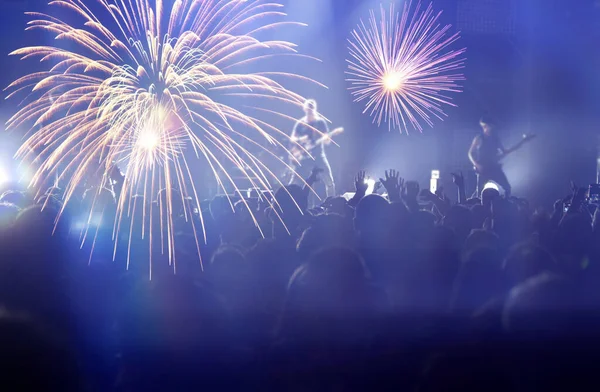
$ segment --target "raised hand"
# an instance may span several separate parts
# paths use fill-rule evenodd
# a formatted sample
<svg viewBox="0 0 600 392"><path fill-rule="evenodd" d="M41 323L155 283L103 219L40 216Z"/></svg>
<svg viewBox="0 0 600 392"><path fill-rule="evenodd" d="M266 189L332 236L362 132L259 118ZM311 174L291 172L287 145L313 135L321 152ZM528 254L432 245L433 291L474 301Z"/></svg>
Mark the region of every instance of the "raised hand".
<svg viewBox="0 0 600 392"><path fill-rule="evenodd" d="M404 180L399 177L399 171L393 170L385 170L385 179L380 179L380 183L384 186L388 193L390 200L395 199L400 199L400 194L401 188L404 184Z"/></svg>
<svg viewBox="0 0 600 392"><path fill-rule="evenodd" d="M366 172L364 171L359 171L356 176L355 179L355 185L356 193L358 194L362 194L362 195L366 194L368 188L368 184L366 182L367 177L366 176Z"/></svg>

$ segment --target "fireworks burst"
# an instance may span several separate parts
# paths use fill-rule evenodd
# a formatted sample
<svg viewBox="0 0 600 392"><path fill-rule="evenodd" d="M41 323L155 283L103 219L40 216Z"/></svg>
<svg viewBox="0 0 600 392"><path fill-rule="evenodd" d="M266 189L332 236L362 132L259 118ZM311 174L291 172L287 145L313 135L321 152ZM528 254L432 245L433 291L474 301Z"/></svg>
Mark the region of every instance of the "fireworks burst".
<svg viewBox="0 0 600 392"><path fill-rule="evenodd" d="M446 93L460 92L459 81L464 80L464 76L456 71L464 67L464 60L460 58L466 49L451 50L447 48L459 39L459 33L447 36L451 26L440 27L438 20L442 12L435 14L431 4L422 11L420 0L413 12L411 1L405 3L401 16L395 12L392 4L388 15L382 5L380 20L372 10L368 26L362 21L352 33L349 42L350 59L347 74L351 76L348 80L351 84L351 90L356 102L367 101L364 113L369 112L378 125L387 121L390 127L408 130L409 123L413 128L423 131L419 119L433 127L433 117L444 119L443 105L453 105Z"/></svg>
<svg viewBox="0 0 600 392"><path fill-rule="evenodd" d="M31 185L38 186L52 175L66 182L64 200L65 206L93 171L100 167L100 181L97 194L111 183L110 175L116 163L125 169L123 186L118 198L112 239L119 238L124 215L133 217L136 207L143 210L142 236L152 236L152 212L160 211L161 237L165 236L169 259L175 267L174 203L184 205L184 215L193 226L198 252L204 228L195 226L186 197L191 197L199 205L196 185L191 174L186 151L208 163L220 185L230 183L238 189L223 162L230 161L256 188L269 189L280 184L273 172L250 151L248 146L261 149L286 165L284 161L272 152L274 146L284 147L275 137L284 133L260 117L260 113L292 122L289 116L269 109L274 102L300 108L305 99L284 87L281 81L292 78L317 83L307 77L284 72L243 72L255 63L278 56L299 56L291 42L275 40L261 41L258 37L267 30L294 23L283 20L282 5L262 0L177 0L167 3L162 0L101 0L89 3L83 0L55 0L49 5L63 9L59 16L33 12L27 30L37 29L52 33L58 42L55 46L32 46L16 50L12 54L27 58L36 58L51 64L46 70L24 76L7 87L11 94L27 93L23 106L7 123L9 130L30 124L32 131L17 154L18 158L38 160L39 166ZM136 202L133 196L141 190L144 202ZM62 18L65 10L70 12L69 22ZM242 100L242 104L234 107L230 100ZM133 222L128 229L131 247Z"/></svg>

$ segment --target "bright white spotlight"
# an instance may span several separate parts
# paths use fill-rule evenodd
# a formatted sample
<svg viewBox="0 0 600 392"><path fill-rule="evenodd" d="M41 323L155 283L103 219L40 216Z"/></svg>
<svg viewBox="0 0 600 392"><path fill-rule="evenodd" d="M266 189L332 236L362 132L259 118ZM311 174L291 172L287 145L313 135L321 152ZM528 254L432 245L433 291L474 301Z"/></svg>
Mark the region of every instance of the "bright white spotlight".
<svg viewBox="0 0 600 392"><path fill-rule="evenodd" d="M489 189L493 189L499 192L500 190L499 186L495 183L490 181L485 185L483 190Z"/></svg>
<svg viewBox="0 0 600 392"><path fill-rule="evenodd" d="M440 171L438 170L432 170L431 174L430 185L430 192L435 195L438 189L438 182L440 178Z"/></svg>
<svg viewBox="0 0 600 392"><path fill-rule="evenodd" d="M365 179L365 184L369 185L368 186L367 190L366 195L369 195L373 193L375 188L376 181L373 179Z"/></svg>
<svg viewBox="0 0 600 392"><path fill-rule="evenodd" d="M436 179L430 179L430 189L429 189L432 194L436 194L438 189L438 180Z"/></svg>

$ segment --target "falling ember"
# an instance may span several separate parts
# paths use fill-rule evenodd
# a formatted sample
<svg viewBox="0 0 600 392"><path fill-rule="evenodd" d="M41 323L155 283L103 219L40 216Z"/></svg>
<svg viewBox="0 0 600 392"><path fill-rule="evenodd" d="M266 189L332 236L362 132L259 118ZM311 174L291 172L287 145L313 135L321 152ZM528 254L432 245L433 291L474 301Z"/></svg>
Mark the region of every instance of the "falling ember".
<svg viewBox="0 0 600 392"><path fill-rule="evenodd" d="M464 80L464 76L458 71L464 67L464 49L454 50L448 48L460 38L458 33L448 35L451 26L440 27L439 20L441 13L434 13L432 5L422 10L420 0L413 11L412 2L408 1L404 5L402 14L395 13L393 3L387 13L382 5L380 18L371 10L368 25L362 21L352 33L349 41L348 80L350 84L349 88L357 102L367 101L364 113L369 113L378 125L386 121L390 128L398 128L407 132L409 127L422 131L421 121L432 127L434 118L442 120L446 116L443 110L444 105L455 106L447 94L461 91L458 82Z"/></svg>
<svg viewBox="0 0 600 392"><path fill-rule="evenodd" d="M159 211L161 246L175 269L175 231L176 205L183 205L183 214L192 227L200 260L200 242L204 233L203 221L196 227L189 198L199 205L197 186L190 169L190 154L211 169L221 187L229 183L237 190L233 176L227 172L226 162L237 169L256 188L271 189L281 184L271 169L249 150L249 146L262 151L289 168L288 163L273 151L274 147L285 147L275 136L287 136L267 120L272 117L291 122L291 116L271 110L273 101L295 110L302 107L305 98L285 88L284 82L297 79L321 85L306 77L288 72L248 72L247 65L260 65L262 60L280 56L309 57L298 54L293 43L277 40L262 41L257 37L266 30L286 25L302 25L283 20L282 5L266 0L177 0L167 3L162 0L134 0L126 2L115 0L60 0L49 3L62 11L53 15L33 11L26 30L40 30L53 35L57 46L32 46L19 49L11 53L24 58L37 58L47 65L44 70L24 76L7 86L9 97L24 94L24 105L7 123L9 130L27 126L31 132L17 154L20 159L35 159L40 164L30 186L40 187L47 178L56 177L65 184L63 210L80 186L100 167L100 178L92 205L98 202L101 189L110 186L109 178L116 162L124 171L124 182L117 201L112 238L128 237L130 249L134 217L141 215L143 233L152 237L153 213ZM136 196L140 189L144 194L141 202ZM131 224L123 222L125 217L131 217ZM244 100L235 106L231 100ZM115 240L114 254L119 242Z"/></svg>

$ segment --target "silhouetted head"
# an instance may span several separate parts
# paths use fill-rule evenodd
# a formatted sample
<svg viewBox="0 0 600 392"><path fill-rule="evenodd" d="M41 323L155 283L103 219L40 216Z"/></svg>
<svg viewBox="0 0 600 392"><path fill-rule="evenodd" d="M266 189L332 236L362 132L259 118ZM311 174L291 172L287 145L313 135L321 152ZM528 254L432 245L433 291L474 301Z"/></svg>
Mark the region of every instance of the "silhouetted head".
<svg viewBox="0 0 600 392"><path fill-rule="evenodd" d="M524 243L515 246L512 248L504 262L504 267L505 273L511 284L516 285L542 273L547 272L554 272L557 266L556 261L550 253L538 246L528 243Z"/></svg>
<svg viewBox="0 0 600 392"><path fill-rule="evenodd" d="M211 259L211 264L208 272L211 277L222 279L232 278L232 277L246 268L246 261L244 255L236 247L222 247L214 253Z"/></svg>
<svg viewBox="0 0 600 392"><path fill-rule="evenodd" d="M306 259L312 254L320 249L335 246L351 246L353 241L354 233L351 226L346 219L339 215L333 214L318 216L312 225L304 231L298 242L297 248L299 254L302 259Z"/></svg>
<svg viewBox="0 0 600 392"><path fill-rule="evenodd" d="M480 120L480 125L485 135L490 136L488 135L492 135L496 124L495 120L492 117L488 116L483 116Z"/></svg>
<svg viewBox="0 0 600 392"><path fill-rule="evenodd" d="M14 223L14 234L21 240L31 243L35 243L35 241L46 241L51 238L60 239L66 235L69 224L66 217L62 217L56 222L59 211L51 206L44 207L39 205L35 205L27 208L20 211Z"/></svg>
<svg viewBox="0 0 600 392"><path fill-rule="evenodd" d="M323 205L328 213L333 213L345 216L353 212L352 208L348 204L345 198L341 197L329 197Z"/></svg>
<svg viewBox="0 0 600 392"><path fill-rule="evenodd" d="M550 273L546 273L532 278L512 289L506 301L504 310L503 321L504 326L507 331L514 334L520 334L530 339L556 338L570 334L576 335L573 330L575 320L572 316L577 304L575 286L567 279Z"/></svg>
<svg viewBox="0 0 600 392"><path fill-rule="evenodd" d="M210 203L209 210L212 218L217 222L230 217L234 214L232 206L232 202L236 202L230 200L227 196L217 195Z"/></svg>
<svg viewBox="0 0 600 392"><path fill-rule="evenodd" d="M491 208L491 206L494 200L496 200L501 197L500 196L500 192L496 189L492 188L487 188L482 191L481 198L482 205Z"/></svg>
<svg viewBox="0 0 600 392"><path fill-rule="evenodd" d="M313 99L309 99L304 102L303 109L308 119L316 117L317 112L317 102Z"/></svg>
<svg viewBox="0 0 600 392"><path fill-rule="evenodd" d="M23 192L10 190L3 193L0 197L0 202L9 203L14 205L20 208L25 208L32 204L32 200L28 196L28 195Z"/></svg>
<svg viewBox="0 0 600 392"><path fill-rule="evenodd" d="M280 336L285 339L323 339L330 341L348 338L353 339L365 332L364 323L371 317L375 304L369 283L369 275L361 257L353 251L341 248L329 248L315 253L306 264L298 268L290 280L280 327Z"/></svg>
<svg viewBox="0 0 600 392"><path fill-rule="evenodd" d="M172 209L172 216L175 217L183 215L184 211L185 201L180 191L176 189L171 189L170 192L165 188L164 188L159 191L157 198L160 207L162 206L163 211L167 212L167 205L169 201Z"/></svg>
<svg viewBox="0 0 600 392"><path fill-rule="evenodd" d="M455 232L459 238L461 242L465 240L470 233L472 228L472 222L471 211L467 208L463 206L457 205L459 206L454 206L449 210L443 220L444 226L452 228Z"/></svg>
<svg viewBox="0 0 600 392"><path fill-rule="evenodd" d="M452 308L457 311L471 313L475 311L487 302L497 296L503 293L506 287L504 278L501 267L501 258L495 249L481 247L474 250L467 255L461 267L456 279L452 303Z"/></svg>
<svg viewBox="0 0 600 392"><path fill-rule="evenodd" d="M354 225L356 229L361 235L378 230L379 229L387 228L388 219L390 218L390 204L386 199L378 195L372 194L363 198L358 204L355 211Z"/></svg>
<svg viewBox="0 0 600 392"><path fill-rule="evenodd" d="M489 248L493 249L497 251L499 247L499 239L498 235L491 231L480 229L476 229L471 232L467 238L464 244L463 249L465 253L468 253L475 250L479 248Z"/></svg>

